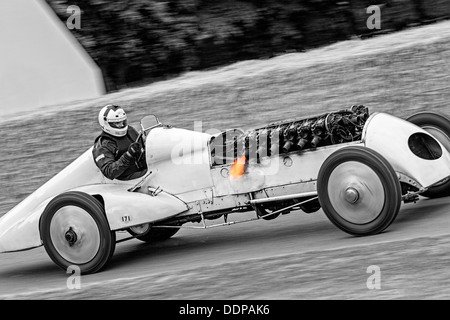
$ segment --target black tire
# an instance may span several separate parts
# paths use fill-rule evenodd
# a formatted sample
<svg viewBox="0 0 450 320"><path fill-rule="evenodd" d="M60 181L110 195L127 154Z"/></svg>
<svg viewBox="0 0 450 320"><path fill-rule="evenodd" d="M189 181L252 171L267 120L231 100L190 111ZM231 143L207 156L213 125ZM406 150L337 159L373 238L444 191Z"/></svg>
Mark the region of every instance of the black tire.
<svg viewBox="0 0 450 320"><path fill-rule="evenodd" d="M52 199L45 209L41 217L40 224L40 234L46 251L49 256L61 269L66 270L70 266L79 266L81 274L91 274L99 271L105 266L112 256L115 250L116 238L115 232L110 230L109 224L105 215L103 207L100 202L90 195L82 192L70 191L59 195Z"/></svg>
<svg viewBox="0 0 450 320"><path fill-rule="evenodd" d="M420 112L409 117L406 120L420 127L425 130L432 135L450 152L450 120L445 116L441 114L432 112ZM450 195L450 179L429 189L421 195L431 198L436 198L445 197Z"/></svg>
<svg viewBox="0 0 450 320"><path fill-rule="evenodd" d="M133 229L127 229L128 232L139 240L149 243L150 243L167 240L177 233L177 232L181 229L176 227L170 228L151 228L150 226L150 229L142 235L140 235L132 230Z"/></svg>
<svg viewBox="0 0 450 320"><path fill-rule="evenodd" d="M318 175L317 187L320 205L331 222L340 229L354 236L364 236L378 234L387 228L395 219L399 211L402 199L401 186L397 176L389 162L377 152L365 147L352 146L340 149L329 156L322 165Z"/></svg>

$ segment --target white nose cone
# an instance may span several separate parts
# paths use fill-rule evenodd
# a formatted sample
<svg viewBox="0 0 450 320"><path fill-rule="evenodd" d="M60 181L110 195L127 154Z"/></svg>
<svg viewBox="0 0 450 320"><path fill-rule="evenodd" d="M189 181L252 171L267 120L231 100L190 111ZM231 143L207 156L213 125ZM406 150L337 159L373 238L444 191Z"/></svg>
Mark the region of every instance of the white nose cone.
<svg viewBox="0 0 450 320"><path fill-rule="evenodd" d="M404 174L420 183L422 187L427 187L441 180L446 177L450 176L450 155L444 146L426 131L419 127L405 120L383 113L375 113L367 121L363 138L366 146L376 151L388 160L396 172ZM437 143L440 147L440 151L437 158L430 159L418 156L410 146L411 138L418 134L425 135Z"/></svg>

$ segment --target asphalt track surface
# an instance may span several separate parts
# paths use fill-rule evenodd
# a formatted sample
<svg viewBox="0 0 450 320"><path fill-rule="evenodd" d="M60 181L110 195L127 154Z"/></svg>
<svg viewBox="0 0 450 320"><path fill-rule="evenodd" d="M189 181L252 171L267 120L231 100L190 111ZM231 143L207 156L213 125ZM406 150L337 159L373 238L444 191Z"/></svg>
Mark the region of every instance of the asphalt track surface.
<svg viewBox="0 0 450 320"><path fill-rule="evenodd" d="M115 253L107 268L100 273L84 276L82 281L84 286L106 283L116 279L134 279L160 273L179 273L189 269L201 270L230 263L241 263L280 256L304 254L319 256L330 250L343 250L369 245L384 245L404 240L411 240L423 237L440 237L450 234L450 198L432 199L421 198L417 203L403 204L396 220L386 231L378 235L366 237L353 237L336 228L326 217L322 210L312 214L306 214L301 211L292 212L271 221L259 220L228 226L206 229L183 229L171 239L155 244L146 244L138 240L134 239L117 244ZM33 293L33 299L40 298L38 293L56 289L67 290L67 280L69 275L55 265L47 255L43 247L27 251L0 255L0 298L17 295ZM229 221L254 217L254 213L238 213L229 216ZM218 223L224 220L212 220L209 224ZM202 226L199 224L188 224L184 226ZM265 298L256 294L253 298ZM204 279L198 281L208 281L206 274ZM112 290L110 298L115 297ZM337 286L332 290L340 291ZM210 295L211 300L217 298Z"/></svg>
<svg viewBox="0 0 450 320"><path fill-rule="evenodd" d="M440 23L362 41L354 40L302 54L291 54L264 61L243 62L219 71L194 73L178 80L166 81L150 86L116 93L97 99L48 109L48 114L38 110L27 118L20 116L15 120L3 120L5 137L0 141L1 149L10 151L0 158L0 215L5 213L68 163L67 154L75 155L86 149L96 135L96 108L113 100L117 103L133 106L131 117L135 120L146 114L149 106L164 120L173 125L191 129L193 120L205 119L204 128L255 127L255 109L261 114L261 119L286 119L328 106L329 110L359 102L367 104L371 111L382 111L405 117L417 111L430 110L448 112L449 91L450 21ZM415 297L450 298L450 257L447 252L450 247L450 197L404 204L395 222L383 234L360 238L349 236L332 225L321 210L309 215L296 211L271 221L262 220L206 230L183 229L168 241L149 245L136 240L119 243L107 269L97 274L81 277L86 298L155 297L166 299L180 298L180 292L188 298L318 298L338 297L343 292L347 298L373 297L366 287L366 267L383 263L383 289L377 297L394 298ZM69 276L49 259L44 247L31 250L0 255L0 299L18 296L40 298L71 298L76 295L68 290L66 284ZM64 135L75 117L80 126ZM244 219L255 214L248 213L229 218ZM122 278L121 287L131 290L123 293L117 285ZM79 137L69 146L66 138ZM179 109L185 110L186 118L178 116ZM48 130L42 132L42 123L48 124ZM68 109L62 116L58 111L63 107ZM40 132L39 136L30 136L29 132ZM151 282L140 283L143 278ZM224 280L225 275L234 278ZM229 284L236 286L227 290Z"/></svg>

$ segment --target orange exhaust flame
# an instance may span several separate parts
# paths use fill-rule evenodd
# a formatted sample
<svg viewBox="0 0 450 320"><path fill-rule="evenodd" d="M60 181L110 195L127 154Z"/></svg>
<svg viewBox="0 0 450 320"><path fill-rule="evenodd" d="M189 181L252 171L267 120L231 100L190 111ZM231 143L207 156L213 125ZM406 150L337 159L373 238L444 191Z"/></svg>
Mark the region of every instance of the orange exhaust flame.
<svg viewBox="0 0 450 320"><path fill-rule="evenodd" d="M236 178L243 175L245 172L247 168L247 163L246 158L245 156L241 156L241 157L235 160L230 169L230 175L232 178Z"/></svg>

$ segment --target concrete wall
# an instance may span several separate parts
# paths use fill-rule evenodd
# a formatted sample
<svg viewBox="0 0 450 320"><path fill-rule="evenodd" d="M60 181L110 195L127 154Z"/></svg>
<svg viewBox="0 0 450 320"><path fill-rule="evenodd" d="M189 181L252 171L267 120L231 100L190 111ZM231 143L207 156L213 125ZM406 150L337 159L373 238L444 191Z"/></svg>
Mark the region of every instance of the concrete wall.
<svg viewBox="0 0 450 320"><path fill-rule="evenodd" d="M49 105L55 105L66 102L83 99L97 97L105 92L101 71L76 40L47 4L42 0L0 0L0 112L4 114L14 113Z"/></svg>

